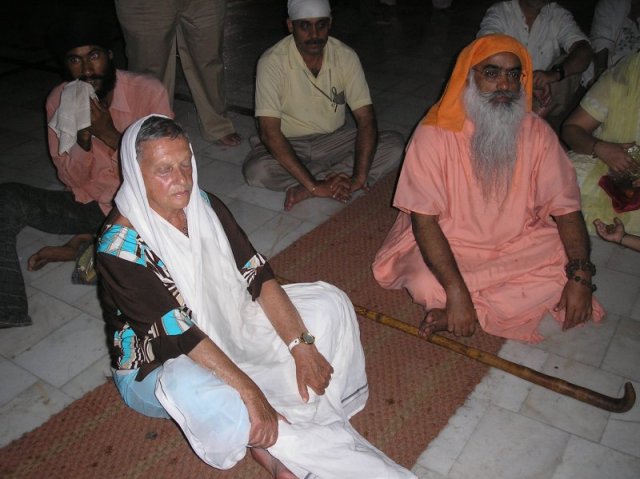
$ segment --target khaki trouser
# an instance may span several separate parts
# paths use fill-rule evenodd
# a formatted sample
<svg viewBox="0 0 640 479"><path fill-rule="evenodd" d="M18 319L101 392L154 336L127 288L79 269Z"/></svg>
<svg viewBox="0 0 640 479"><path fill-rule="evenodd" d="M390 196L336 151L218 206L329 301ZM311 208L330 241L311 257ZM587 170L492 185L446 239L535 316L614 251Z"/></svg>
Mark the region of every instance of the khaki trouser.
<svg viewBox="0 0 640 479"><path fill-rule="evenodd" d="M330 172L343 173L352 176L354 167L355 145L357 130L352 128L343 127L331 134L311 135L288 139L299 160L310 172L317 179L324 179ZM247 156L243 168L243 173L248 184L252 186L262 187L278 191L284 191L298 183L267 150L258 137L250 137L251 150ZM367 180L371 185L385 174L398 166L402 157L404 146L404 140L399 133L392 131L381 131L379 135L376 149Z"/></svg>
<svg viewBox="0 0 640 479"><path fill-rule="evenodd" d="M125 40L129 69L138 72L151 74L163 82L169 94L170 101L173 102L176 71L176 50L179 54L181 64L198 113L202 134L205 140L214 141L234 132L233 124L226 116L223 55L223 30L226 11L226 0L115 0L116 9Z"/></svg>

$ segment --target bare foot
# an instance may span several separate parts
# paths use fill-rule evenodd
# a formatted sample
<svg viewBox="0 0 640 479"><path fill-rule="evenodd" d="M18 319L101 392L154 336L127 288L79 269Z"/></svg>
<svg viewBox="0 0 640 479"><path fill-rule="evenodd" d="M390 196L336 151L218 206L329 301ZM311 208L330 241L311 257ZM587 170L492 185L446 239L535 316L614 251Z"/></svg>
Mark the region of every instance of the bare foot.
<svg viewBox="0 0 640 479"><path fill-rule="evenodd" d="M43 247L30 257L27 264L27 269L30 271L38 271L50 262L63 261L72 261L75 257L75 250L65 245L61 246L51 246Z"/></svg>
<svg viewBox="0 0 640 479"><path fill-rule="evenodd" d="M445 309L435 308L427 312L427 313L419 328L419 332L422 337L427 337L434 333L447 330L448 324L446 313Z"/></svg>
<svg viewBox="0 0 640 479"><path fill-rule="evenodd" d="M304 200L312 197L311 193L302 185L297 185L289 188L286 192L286 196L284 206L284 210L288 211L296 204Z"/></svg>
<svg viewBox="0 0 640 479"><path fill-rule="evenodd" d="M81 245L87 241L92 239L93 236L88 234L82 234L75 236L64 245L60 246L47 246L42 248L30 257L27 263L27 269L30 271L36 271L40 269L50 262L55 262L72 261L76 259L77 252Z"/></svg>
<svg viewBox="0 0 640 479"><path fill-rule="evenodd" d="M250 448L251 454L255 461L263 467L271 474L273 478L280 479L297 479L295 475L265 449L259 448Z"/></svg>
<svg viewBox="0 0 640 479"><path fill-rule="evenodd" d="M227 146L231 147L238 146L241 142L241 138L236 132L229 134L217 140L217 143L223 146Z"/></svg>

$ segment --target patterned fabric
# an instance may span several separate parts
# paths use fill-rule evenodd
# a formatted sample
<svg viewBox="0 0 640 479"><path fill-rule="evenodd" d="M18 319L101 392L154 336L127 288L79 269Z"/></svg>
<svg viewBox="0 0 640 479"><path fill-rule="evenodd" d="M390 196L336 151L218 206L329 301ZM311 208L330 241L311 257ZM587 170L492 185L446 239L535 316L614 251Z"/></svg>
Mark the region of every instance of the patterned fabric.
<svg viewBox="0 0 640 479"><path fill-rule="evenodd" d="M179 335L186 331L193 326L192 315L181 296L161 259L155 254L134 230L121 225L108 225L97 247L97 252L108 254L141 266L155 275L180 306L168 311L161 317L159 322L153 322L146 335L140 340L130 328L129 324L125 321L123 327L114 333L114 346L121 351L117 364L119 369L138 369L142 364L152 362L155 358L149 341L162 335Z"/></svg>
<svg viewBox="0 0 640 479"><path fill-rule="evenodd" d="M117 364L119 369L137 369L144 363L152 362L155 358L150 344L151 340L162 335L180 335L194 326L191 310L187 307L174 282L161 259L152 251L135 230L119 225L108 225L102 236L97 248L97 252L108 254L143 267L157 277L169 293L173 296L180 306L166 312L158 322L154 322L149 329L146 336L140 340L130 328L129 323L125 322L123 327L114 333L114 346L121 351ZM249 288L257 276L258 270L266 264L266 259L262 254L257 253L248 260L240 271Z"/></svg>

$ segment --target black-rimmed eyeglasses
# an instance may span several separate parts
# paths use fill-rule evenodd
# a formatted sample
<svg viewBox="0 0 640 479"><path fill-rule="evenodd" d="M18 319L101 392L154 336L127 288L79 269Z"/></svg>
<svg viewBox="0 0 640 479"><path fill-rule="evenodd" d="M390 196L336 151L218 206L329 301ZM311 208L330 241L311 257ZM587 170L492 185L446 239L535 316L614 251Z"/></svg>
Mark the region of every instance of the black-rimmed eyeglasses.
<svg viewBox="0 0 640 479"><path fill-rule="evenodd" d="M504 75L508 81L512 83L517 83L521 81L524 75L521 69L516 69L506 70L499 68L488 66L481 69L472 68L472 70L482 75L486 81L493 83L497 83Z"/></svg>

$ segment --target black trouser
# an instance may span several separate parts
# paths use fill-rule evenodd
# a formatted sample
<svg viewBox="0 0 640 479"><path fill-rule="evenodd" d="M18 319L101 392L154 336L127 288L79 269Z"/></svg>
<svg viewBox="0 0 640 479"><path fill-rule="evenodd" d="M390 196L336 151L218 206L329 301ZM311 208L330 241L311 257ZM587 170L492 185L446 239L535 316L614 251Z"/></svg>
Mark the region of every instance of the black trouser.
<svg viewBox="0 0 640 479"><path fill-rule="evenodd" d="M45 232L57 234L96 234L104 220L104 215L96 201L85 204L76 202L72 193L67 191L52 191L17 183L0 184L0 325L4 326L19 325L28 321L26 292L16 249L16 236L26 225Z"/></svg>

